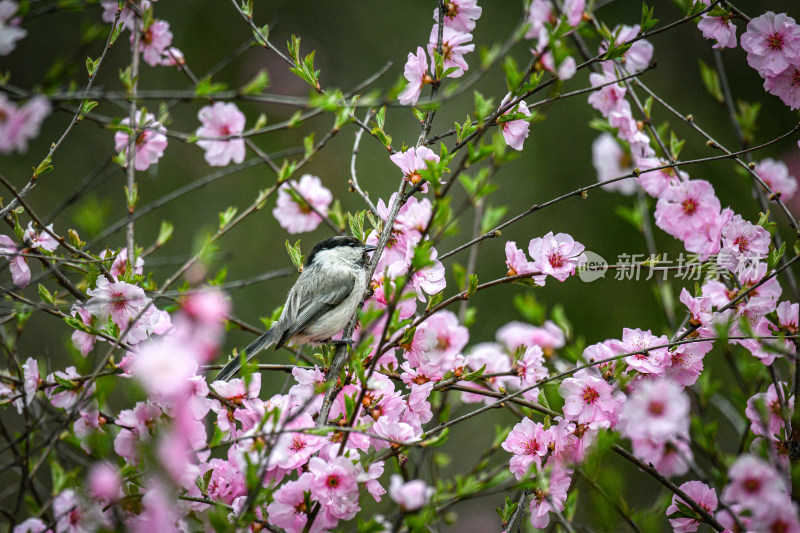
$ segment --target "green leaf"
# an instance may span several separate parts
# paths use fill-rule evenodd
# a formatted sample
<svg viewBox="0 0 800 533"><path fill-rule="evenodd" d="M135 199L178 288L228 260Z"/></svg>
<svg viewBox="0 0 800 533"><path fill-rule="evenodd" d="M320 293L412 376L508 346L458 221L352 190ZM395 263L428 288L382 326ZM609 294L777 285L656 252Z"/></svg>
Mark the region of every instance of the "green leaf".
<svg viewBox="0 0 800 533"><path fill-rule="evenodd" d="M93 100L86 100L82 102L78 120L82 120L88 113L98 105L98 102Z"/></svg>
<svg viewBox="0 0 800 533"><path fill-rule="evenodd" d="M414 115L420 123L424 122L425 121L426 113L423 111L412 106L411 110Z"/></svg>
<svg viewBox="0 0 800 533"><path fill-rule="evenodd" d="M167 221L161 221L158 236L156 242L156 246L160 247L170 240L172 236L174 228L173 224Z"/></svg>
<svg viewBox="0 0 800 533"><path fill-rule="evenodd" d="M348 214L348 220L351 234L363 242L365 239L364 222L365 224L366 211L359 211L354 214Z"/></svg>
<svg viewBox="0 0 800 533"><path fill-rule="evenodd" d="M303 271L303 265L304 257L300 250L300 239L293 245L291 245L287 238L285 243L286 247L288 253L292 262L299 271Z"/></svg>
<svg viewBox="0 0 800 533"><path fill-rule="evenodd" d="M195 95L199 97L206 97L223 91L227 89L227 85L223 83L214 83L209 75L200 81L195 88Z"/></svg>
<svg viewBox="0 0 800 533"><path fill-rule="evenodd" d="M505 215L508 209L506 206L487 206L484 212L481 223L481 232L486 233L495 227Z"/></svg>
<svg viewBox="0 0 800 533"><path fill-rule="evenodd" d="M50 304L54 304L55 300L53 296L46 287L39 283L38 288L38 292L41 299L46 302Z"/></svg>
<svg viewBox="0 0 800 533"><path fill-rule="evenodd" d="M270 29L269 30L269 25L264 25L257 29L259 31L253 30L253 34L255 42L260 45L266 47L268 44L269 33Z"/></svg>
<svg viewBox="0 0 800 533"><path fill-rule="evenodd" d="M377 113L375 117L375 120L377 125L379 129L383 130L385 122L386 106L383 106Z"/></svg>
<svg viewBox="0 0 800 533"><path fill-rule="evenodd" d="M219 212L219 229L223 229L229 224L236 214L238 209L232 206L227 208L224 212Z"/></svg>
<svg viewBox="0 0 800 533"><path fill-rule="evenodd" d="M737 111L735 114L736 119L739 124L742 131L743 139L749 144L753 142L755 138L755 133L757 129L757 119L762 105L759 101L752 104L744 101L737 101Z"/></svg>
<svg viewBox="0 0 800 533"><path fill-rule="evenodd" d="M307 159L313 154L314 148L314 132L303 138L304 152L304 158Z"/></svg>
<svg viewBox="0 0 800 533"><path fill-rule="evenodd" d="M674 132L670 130L670 147L671 157L673 161L677 161L680 153L685 143L685 139L678 139Z"/></svg>
<svg viewBox="0 0 800 533"><path fill-rule="evenodd" d="M642 14L640 26L641 28L641 32L644 33L645 32L658 23L659 19L653 19L654 6L648 9L647 5L644 2L642 5Z"/></svg>
<svg viewBox="0 0 800 533"><path fill-rule="evenodd" d="M246 95L259 94L261 93L269 86L270 80L267 70L260 70L257 75L240 90L240 94Z"/></svg>
<svg viewBox="0 0 800 533"><path fill-rule="evenodd" d="M708 66L702 59L698 59L702 81L708 93L720 103L724 103L724 98L718 74L716 70Z"/></svg>
<svg viewBox="0 0 800 533"><path fill-rule="evenodd" d="M97 70L98 65L100 61L100 58L94 60L87 56L86 61L86 66L88 73L89 77L92 78Z"/></svg>
<svg viewBox="0 0 800 533"><path fill-rule="evenodd" d="M51 163L51 156L48 155L34 170L33 174L33 178L37 178L40 176L55 169Z"/></svg>
<svg viewBox="0 0 800 533"><path fill-rule="evenodd" d="M477 91L474 91L475 110L475 114L479 122L482 121L490 115L495 110L494 99L490 98L485 98L482 94Z"/></svg>
<svg viewBox="0 0 800 533"><path fill-rule="evenodd" d="M478 278L476 274L470 274L468 281L468 287L466 293L466 297L468 298L475 294L477 290L478 284Z"/></svg>

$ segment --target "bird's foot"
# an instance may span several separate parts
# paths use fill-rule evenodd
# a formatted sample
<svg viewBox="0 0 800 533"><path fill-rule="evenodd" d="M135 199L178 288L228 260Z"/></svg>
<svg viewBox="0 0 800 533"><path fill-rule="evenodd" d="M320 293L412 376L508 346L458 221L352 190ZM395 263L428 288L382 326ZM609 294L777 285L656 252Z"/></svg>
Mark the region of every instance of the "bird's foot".
<svg viewBox="0 0 800 533"><path fill-rule="evenodd" d="M355 341L351 338L347 338L345 339L333 339L329 342L335 346L346 345L352 347L355 343Z"/></svg>

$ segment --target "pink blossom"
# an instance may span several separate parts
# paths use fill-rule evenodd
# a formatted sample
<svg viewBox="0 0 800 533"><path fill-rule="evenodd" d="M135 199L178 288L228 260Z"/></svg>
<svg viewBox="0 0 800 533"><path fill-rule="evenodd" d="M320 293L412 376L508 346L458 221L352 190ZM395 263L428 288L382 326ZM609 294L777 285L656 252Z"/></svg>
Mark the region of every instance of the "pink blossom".
<svg viewBox="0 0 800 533"><path fill-rule="evenodd" d="M118 8L118 4L117 0L102 0L100 3L103 9L102 20L105 22L110 23L114 22L116 12ZM134 13L132 9L126 4L122 9L120 14L119 21L123 28L129 30L133 28ZM141 4L139 7L142 12L149 10L153 6L149 0L142 0Z"/></svg>
<svg viewBox="0 0 800 533"><path fill-rule="evenodd" d="M662 167L668 163L664 160L653 157L644 157L636 159L636 167L643 172L636 178L636 182L651 196L658 198L663 196L668 197L672 186L680 186L680 183L688 180L688 174L682 171L678 171L676 167L668 167L653 171L649 170L658 167Z"/></svg>
<svg viewBox="0 0 800 533"><path fill-rule="evenodd" d="M306 494L311 491L312 475L303 473L298 480L284 483L274 494L274 501L267 506L267 515L270 523L283 529L288 533L300 533L304 531L311 511L308 504L314 501L306 501ZM311 527L310 532L319 532L327 528L323 516L318 516Z"/></svg>
<svg viewBox="0 0 800 533"><path fill-rule="evenodd" d="M703 14L697 28L700 29L705 38L716 41L712 48L736 48L737 44L736 31L736 27L732 22L730 17L715 17Z"/></svg>
<svg viewBox="0 0 800 533"><path fill-rule="evenodd" d="M410 349L406 353L406 357L411 366L420 369L427 375L437 380L453 368L455 358L463 349L469 339L469 332L459 321L455 314L445 310L433 315L419 325L416 330Z"/></svg>
<svg viewBox="0 0 800 533"><path fill-rule="evenodd" d="M633 43L629 49L623 54L622 59L624 65L631 74L640 72L648 67L652 58L654 47L649 41L642 39ZM615 36L615 44L619 45L632 40L637 37L641 29L638 24L631 26L624 25L616 27L612 32Z"/></svg>
<svg viewBox="0 0 800 533"><path fill-rule="evenodd" d="M503 326L497 331L496 336L497 340L502 343L512 352L516 351L519 347L524 346L528 347L537 346L541 347L546 357L552 355L553 350L563 347L565 343L565 339L564 332L554 323L548 320L540 327L533 326L522 322L513 321Z"/></svg>
<svg viewBox="0 0 800 533"><path fill-rule="evenodd" d="M756 174L764 181L775 194L780 194L780 198L785 201L792 197L797 189L797 181L795 177L789 174L787 166L781 161L776 161L770 158L765 158L756 165L755 170Z"/></svg>
<svg viewBox="0 0 800 533"><path fill-rule="evenodd" d="M713 347L713 343L710 341L706 342L698 342L683 344L676 347L668 352L665 360L666 365L664 376L674 381L683 386L689 386L694 384L702 372L704 367L703 360L705 356Z"/></svg>
<svg viewBox="0 0 800 533"><path fill-rule="evenodd" d="M477 19L481 17L482 8L477 5L477 0L449 0L445 2L444 13L444 26L453 28L455 31L465 33L471 32L475 27ZM438 8L433 11L433 20L439 21L439 12Z"/></svg>
<svg viewBox="0 0 800 533"><path fill-rule="evenodd" d="M793 110L800 108L800 67L792 65L781 73L771 77L766 78L764 82L764 87L769 93L779 97L783 103Z"/></svg>
<svg viewBox="0 0 800 533"><path fill-rule="evenodd" d="M391 161L400 168L404 176L411 184L416 185L423 179L419 171L427 168L426 160L436 163L440 162L440 157L427 147L421 146L416 148L412 147L405 151L396 153L390 156Z"/></svg>
<svg viewBox="0 0 800 533"><path fill-rule="evenodd" d="M734 272L755 263L767 255L770 242L769 232L761 226L755 225L743 219L740 215L736 214L727 225L723 228L721 236L722 240L722 248L717 259L718 264L725 267Z"/></svg>
<svg viewBox="0 0 800 533"><path fill-rule="evenodd" d="M755 514L751 523L752 530L761 531L787 533L800 533L800 522L797 507L787 495L777 501L767 501L754 510Z"/></svg>
<svg viewBox="0 0 800 533"><path fill-rule="evenodd" d="M86 290L90 298L85 304L85 308L103 324L109 317L123 331L128 325L129 321L136 317L144 308L149 301L144 292L140 287L124 282L110 282L102 276L97 278L96 288Z"/></svg>
<svg viewBox="0 0 800 533"><path fill-rule="evenodd" d="M446 71L451 68L457 69L446 76L448 77L457 78L462 76L464 72L469 68L463 57L466 53L472 52L475 48L475 44L468 44L472 39L471 33L463 33L445 25L443 29L442 44L442 53L444 60L443 68ZM433 62L434 52L437 50L439 25L434 23L430 36L428 47L428 53Z"/></svg>
<svg viewBox="0 0 800 533"><path fill-rule="evenodd" d="M185 60L184 53L179 49L175 47L169 47L162 56L160 64L162 66L176 66L180 67L185 65Z"/></svg>
<svg viewBox="0 0 800 533"><path fill-rule="evenodd" d="M26 242L30 243L31 248L41 248L47 251L54 252L57 248L58 244L58 240L51 235L53 231L53 224L48 225L46 229L50 231L43 231L37 235L32 223L30 221L22 239Z"/></svg>
<svg viewBox="0 0 800 533"><path fill-rule="evenodd" d="M130 464L135 465L139 463L138 447L141 442L149 441L151 437L150 428L161 415L161 410L156 406L148 403L138 402L133 409L121 410L115 423L122 428L114 441L114 449L116 453Z"/></svg>
<svg viewBox="0 0 800 533"><path fill-rule="evenodd" d="M195 376L198 370L198 363L191 345L175 337L168 337L144 344L133 363L131 370L135 377L140 380L149 394L160 401L176 401L181 400L187 396L190 389L189 380Z"/></svg>
<svg viewBox="0 0 800 533"><path fill-rule="evenodd" d="M484 374L509 373L512 368L512 362L510 356L503 351L502 346L496 343L480 343L471 348L468 359L468 366L474 371L484 368ZM485 379L486 386L477 383L470 386L472 388L497 391L499 387L507 387L517 381L511 376L498 376ZM493 402L497 399L477 393L462 392L462 402L467 403L483 402L488 404ZM542 350L537 347L540 354Z"/></svg>
<svg viewBox="0 0 800 533"><path fill-rule="evenodd" d="M93 348L97 337L88 333L76 329L71 335L71 339L74 347L85 357L90 353ZM71 311L72 316L78 318L85 324L92 327L92 318L91 313L82 306L74 305Z"/></svg>
<svg viewBox="0 0 800 533"><path fill-rule="evenodd" d="M530 5L527 15L527 21L530 26L525 36L526 39L540 38L542 30L546 30L546 24L555 25L556 20L550 0L533 0Z"/></svg>
<svg viewBox="0 0 800 533"><path fill-rule="evenodd" d="M357 479L358 483L364 483L365 487L370 494L379 503L383 494L386 494L386 490L381 486L378 480L382 475L384 471L384 467L385 463L382 461L371 463L365 473L360 465L357 465L359 472Z"/></svg>
<svg viewBox="0 0 800 533"><path fill-rule="evenodd" d="M171 46L173 36L169 28L169 23L162 20L154 20L150 26L143 30L141 37L141 51L143 60L151 66L159 66L164 58L166 50ZM132 45L134 39L132 34L131 39Z"/></svg>
<svg viewBox="0 0 800 533"><path fill-rule="evenodd" d="M539 389L533 386L547 377L550 373L544 365L544 353L541 347L537 346L531 346L526 348L519 360L515 361L514 367L519 377L518 389L530 389L526 392L522 396L530 401L535 401L538 397Z"/></svg>
<svg viewBox="0 0 800 533"><path fill-rule="evenodd" d="M303 413L293 420L283 428L284 433L279 438L275 445L273 453L279 458L275 463L278 467L288 470L295 470L305 465L311 457L326 444L326 437L294 430L302 430L316 427L309 413Z"/></svg>
<svg viewBox="0 0 800 533"><path fill-rule="evenodd" d="M428 73L428 68L427 57L422 47L418 47L416 54L409 52L404 70L404 76L408 82L404 90L398 96L399 102L404 105L415 105L419 98L422 88L426 84L431 83L432 79Z"/></svg>
<svg viewBox="0 0 800 533"><path fill-rule="evenodd" d="M510 470L519 480L528 475L532 465L536 465L537 469L542 469L542 458L548 454L550 445L553 441L552 432L545 430L541 423L535 423L526 416L521 422L517 423L501 445L504 450L514 454L510 461Z"/></svg>
<svg viewBox="0 0 800 533"><path fill-rule="evenodd" d="M142 110L138 110L136 114L135 128L136 138L134 144L134 168L138 171L147 170L151 165L156 164L162 156L167 146L166 128L156 120L154 115L146 112L142 115ZM127 131L120 130L115 133L114 139L116 151L125 154L126 158L129 144L129 135ZM130 119L126 118L119 123L123 126L130 126Z"/></svg>
<svg viewBox="0 0 800 533"><path fill-rule="evenodd" d="M116 256L109 271L115 278L120 279L126 272L128 264L128 257L127 248L123 246L116 255ZM142 275L143 273L144 259L137 256L135 265L132 269L132 273L138 275ZM99 256L104 259L108 256L114 254L109 250L104 250Z"/></svg>
<svg viewBox="0 0 800 533"><path fill-rule="evenodd" d="M210 166L226 166L232 161L238 164L244 160L245 154L245 141L240 136L244 130L246 118L234 103L217 102L211 106L204 106L198 113L198 118L202 125L197 129L196 134L198 138L197 145L205 151L204 157Z"/></svg>
<svg viewBox="0 0 800 533"><path fill-rule="evenodd" d="M505 244L506 260L506 264L508 267L508 276L512 276L520 274L539 273L533 262L528 261L524 251L516 247L515 241L510 241ZM544 286L546 276L542 275L532 276L532 278L535 284L539 286Z"/></svg>
<svg viewBox="0 0 800 533"><path fill-rule="evenodd" d="M787 69L792 64L796 64L800 59L800 29L796 24L794 19L782 13L778 14L769 11L751 20L747 26L747 31L741 36L741 46L746 51L748 64L759 72L762 77L770 77L779 75Z"/></svg>
<svg viewBox="0 0 800 533"><path fill-rule="evenodd" d="M9 154L13 152L23 153L27 151L29 141L38 137L43 120L51 113L51 105L48 99L40 95L30 98L23 106L18 106L9 101L4 94L0 94L0 154Z"/></svg>
<svg viewBox="0 0 800 533"><path fill-rule="evenodd" d="M395 502L399 504L402 510L406 512L413 512L423 507L429 503L430 499L434 492L434 488L426 486L425 482L419 479L404 482L402 476L395 474L390 477L389 495Z"/></svg>
<svg viewBox="0 0 800 533"><path fill-rule="evenodd" d="M442 263L437 260L438 252L435 248L431 247L429 257L434 263L415 272L412 276L411 282L416 291L417 296L420 301L425 301L424 294L432 295L441 292L446 286L445 269Z"/></svg>
<svg viewBox="0 0 800 533"><path fill-rule="evenodd" d="M19 255L16 243L9 237L5 235L0 235L0 256L5 256L9 262L9 266L12 276L12 280L15 285L21 288L25 287L29 284L31 275L30 269L24 256Z"/></svg>
<svg viewBox="0 0 800 533"><path fill-rule="evenodd" d="M202 469L214 469L208 483L207 491L212 498L227 503L231 503L239 496L246 494L246 484L243 472L239 470L237 458L237 447L231 447L228 452L227 459L213 458Z"/></svg>
<svg viewBox="0 0 800 533"><path fill-rule="evenodd" d="M767 502L781 500L786 493L786 486L779 473L769 464L753 455L741 455L729 469L728 474L730 481L723 491L722 500L729 504L738 503L750 509L761 507Z"/></svg>
<svg viewBox="0 0 800 533"><path fill-rule="evenodd" d="M633 170L630 155L626 153L610 133L603 133L592 143L592 162L597 174L597 179L600 183L631 174ZM603 190L614 191L629 195L636 191L636 185L633 179L626 178L603 185Z"/></svg>
<svg viewBox="0 0 800 533"><path fill-rule="evenodd" d="M53 406L66 409L73 407L84 389L84 380L78 379L81 377L74 366L69 366L63 371L57 371L48 375L46 379L47 383L55 383L57 384L44 389L46 395L50 400ZM57 383L55 377L71 382L69 387ZM95 384L92 382L89 388L86 392L89 397L95 392Z"/></svg>
<svg viewBox="0 0 800 533"><path fill-rule="evenodd" d="M569 235L565 233L554 234L550 231L543 237L535 238L530 241L528 251L535 265L542 274L549 275L562 282L575 273L576 267L585 261L584 246L576 241Z"/></svg>
<svg viewBox="0 0 800 533"><path fill-rule="evenodd" d="M798 324L800 312L800 304L796 303L791 303L788 301L783 301L777 307L777 315L780 326L788 331L789 334L797 335L798 330Z"/></svg>
<svg viewBox="0 0 800 533"><path fill-rule="evenodd" d="M10 0L3 0L0 4L0 56L9 55L16 48L16 43L27 35L27 30L20 28L13 18L18 9L17 2Z"/></svg>
<svg viewBox="0 0 800 533"><path fill-rule="evenodd" d="M389 446L400 444L412 443L420 440L419 434L416 434L411 425L403 422L395 421L391 421L387 415L383 415L378 418L377 422L373 425L372 430L381 439L373 439L373 445L376 450Z"/></svg>
<svg viewBox="0 0 800 533"><path fill-rule="evenodd" d="M430 200L426 198L419 200L414 196L410 196L405 204L399 210L393 229L402 232L412 234L416 237L419 238L424 230L428 227L432 214L432 204ZM414 163L416 165L416 157L420 154L423 158L420 163L422 168L426 168L425 160L430 160L438 162L439 158L435 154L426 152L421 148L415 152ZM390 199L390 204L394 203L396 196L395 192ZM400 168L406 168L405 165ZM378 202L381 204L382 200Z"/></svg>
<svg viewBox="0 0 800 533"><path fill-rule="evenodd" d="M123 496L121 478L116 468L106 461L103 461L93 464L88 475L87 484L89 495L93 498L105 504L111 503L116 501Z"/></svg>
<svg viewBox="0 0 800 533"><path fill-rule="evenodd" d="M746 416L750 421L750 429L754 434L766 437L771 440L778 440L785 426L780 402L774 384L770 384L766 393L758 393L747 400ZM788 405L788 412L793 412L795 397L787 398L785 384L781 383L781 395Z"/></svg>
<svg viewBox="0 0 800 533"><path fill-rule="evenodd" d="M342 520L348 520L354 517L359 509L358 498L357 471L351 460L344 456L338 456L328 460L318 457L311 458L308 464L308 471L312 475L311 486L311 493L313 498L320 502L326 514Z"/></svg>
<svg viewBox="0 0 800 533"><path fill-rule="evenodd" d="M629 396L624 408L620 421L621 433L631 439L652 439L664 441L672 439L676 435L683 434L688 431L689 419L689 400L682 387L670 379L640 380L635 389Z"/></svg>
<svg viewBox="0 0 800 533"><path fill-rule="evenodd" d="M549 512L555 510L564 511L568 490L571 483L571 472L560 469L553 469L548 482L548 486L544 489L536 489L530 503L529 508L531 515L531 523L534 528L544 528L548 526L550 521Z"/></svg>
<svg viewBox="0 0 800 533"><path fill-rule="evenodd" d="M231 303L229 298L219 289L215 287L207 287L187 295L182 302L182 310L190 317L198 322L198 324L208 327L218 327L223 325L231 310Z"/></svg>
<svg viewBox="0 0 800 533"><path fill-rule="evenodd" d="M528 137L530 125L528 121L521 119L508 121L502 123L502 134L507 145L512 148L518 150L522 150L524 140ZM504 115L513 114L521 114L527 117L532 115L523 99L517 104L505 112ZM508 93L500 104L502 108L511 101L512 94Z"/></svg>
<svg viewBox="0 0 800 533"><path fill-rule="evenodd" d="M636 438L631 441L633 454L638 458L654 466L658 472L667 477L681 476L687 473L689 469L689 464L693 459L693 454L688 442L688 434L679 434L666 441L660 439Z"/></svg>
<svg viewBox="0 0 800 533"><path fill-rule="evenodd" d="M29 357L22 366L23 374L23 387L24 397L21 399L25 405L30 405L42 382L39 369L38 363L35 358ZM18 410L20 409L18 405Z"/></svg>
<svg viewBox="0 0 800 533"><path fill-rule="evenodd" d="M38 518L31 517L16 525L13 530L13 533L41 533L47 531L47 526L44 521Z"/></svg>
<svg viewBox="0 0 800 533"><path fill-rule="evenodd" d="M324 187L319 177L308 174L304 174L299 182L292 180L280 186L278 193L277 205L272 212L279 224L290 233L294 234L303 232L312 231L321 223L322 219L320 215L327 215L328 208L333 200L333 196L329 189ZM295 195L290 193L290 190L303 200L295 199Z"/></svg>
<svg viewBox="0 0 800 533"><path fill-rule="evenodd" d="M566 15L568 24L573 27L577 27L583 19L583 14L585 7L585 0L565 0L563 8L563 13Z"/></svg>
<svg viewBox="0 0 800 533"><path fill-rule="evenodd" d="M615 109L609 112L608 117L609 123L612 127L617 129L617 137L622 140L628 142L631 146L631 150L640 149L649 145L649 136L642 131L643 126L634 118L629 103L625 100L620 101Z"/></svg>
<svg viewBox="0 0 800 533"><path fill-rule="evenodd" d="M625 97L627 90L623 84L617 82L617 75L615 71L613 62L604 62L602 65L602 73L592 73L589 77L592 87L605 86L590 94L588 98L588 103L597 110L606 118L611 111L616 109L619 104Z"/></svg>
<svg viewBox="0 0 800 533"><path fill-rule="evenodd" d="M554 74L554 76L562 80L568 80L572 78L577 71L577 64L573 56L564 57L557 65L553 54L548 50L542 54L540 62L541 67ZM541 52L541 50L536 51L532 50L532 53L536 54ZM539 42L545 42L547 41L541 40Z"/></svg>
<svg viewBox="0 0 800 533"><path fill-rule="evenodd" d="M585 424L592 428L612 428L616 426L619 415L625 402L625 397L623 393L614 390L612 386L587 370L583 369L575 373L572 377L564 379L559 387L559 393L565 401L563 411L566 420L573 421L579 424Z"/></svg>
<svg viewBox="0 0 800 533"><path fill-rule="evenodd" d="M717 508L718 503L716 491L700 481L689 481L681 485L680 488L684 492L701 507L713 515ZM697 531L700 521L694 518L682 517L684 518L670 518L669 522L673 528L675 533L689 533ZM666 513L668 517L675 513L681 512L677 504L680 503L688 507L687 503L676 495L672 496L672 504L667 508Z"/></svg>
<svg viewBox="0 0 800 533"><path fill-rule="evenodd" d="M723 230L733 216L733 212L729 207L725 207L716 217L702 221L702 226L698 230L685 235L683 239L684 245L687 251L698 254L700 261L705 261L711 256L716 254L720 251L721 243L721 235Z"/></svg>
<svg viewBox="0 0 800 533"><path fill-rule="evenodd" d="M671 187L661 195L657 203L655 214L656 225L669 234L681 240L704 227L719 216L721 209L720 203L714 192L713 186L705 180L688 180Z"/></svg>

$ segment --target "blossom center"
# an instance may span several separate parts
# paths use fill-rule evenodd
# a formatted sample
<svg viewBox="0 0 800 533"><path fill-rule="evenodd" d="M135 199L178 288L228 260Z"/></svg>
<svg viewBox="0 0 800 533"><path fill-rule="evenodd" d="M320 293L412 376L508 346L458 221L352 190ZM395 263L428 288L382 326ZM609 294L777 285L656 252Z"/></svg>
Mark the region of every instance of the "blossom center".
<svg viewBox="0 0 800 533"><path fill-rule="evenodd" d="M326 485L330 488L334 489L338 487L340 484L340 480L338 476L334 475L330 475L326 480Z"/></svg>
<svg viewBox="0 0 800 533"><path fill-rule="evenodd" d="M648 412L653 415L658 416L663 415L666 410L664 404L659 401L654 401L649 404L648 408Z"/></svg>
<svg viewBox="0 0 800 533"><path fill-rule="evenodd" d="M756 493L760 490L761 484L760 480L756 478L746 478L743 483L743 487L747 492L752 493Z"/></svg>
<svg viewBox="0 0 800 533"><path fill-rule="evenodd" d="M748 239L744 235L737 237L734 241L734 245L737 246L740 252L748 252L750 243Z"/></svg>
<svg viewBox="0 0 800 533"><path fill-rule="evenodd" d="M565 263L565 258L559 251L550 255L548 259L551 266L557 269L562 267Z"/></svg>
<svg viewBox="0 0 800 533"><path fill-rule="evenodd" d="M599 399L599 393L595 390L589 387L586 387L583 392L582 396L584 403L589 404L593 403Z"/></svg>
<svg viewBox="0 0 800 533"><path fill-rule="evenodd" d="M526 454L532 455L537 454L540 448L540 444L537 440L533 439L527 442L525 448Z"/></svg>
<svg viewBox="0 0 800 533"><path fill-rule="evenodd" d="M774 51L779 51L784 47L785 41L783 35L777 32L770 34L767 38L767 44L770 49Z"/></svg>
<svg viewBox="0 0 800 533"><path fill-rule="evenodd" d="M697 202L693 199L690 198L683 201L681 205L686 215L692 215L695 211L697 207Z"/></svg>

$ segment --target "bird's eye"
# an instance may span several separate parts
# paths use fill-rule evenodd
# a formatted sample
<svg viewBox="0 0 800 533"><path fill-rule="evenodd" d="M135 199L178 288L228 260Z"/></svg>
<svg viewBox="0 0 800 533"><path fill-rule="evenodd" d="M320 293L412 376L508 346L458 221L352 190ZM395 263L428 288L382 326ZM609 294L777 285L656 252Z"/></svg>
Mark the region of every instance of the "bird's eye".
<svg viewBox="0 0 800 533"><path fill-rule="evenodd" d="M355 243L354 242L350 242L347 244L351 247L354 247L355 245Z"/></svg>

